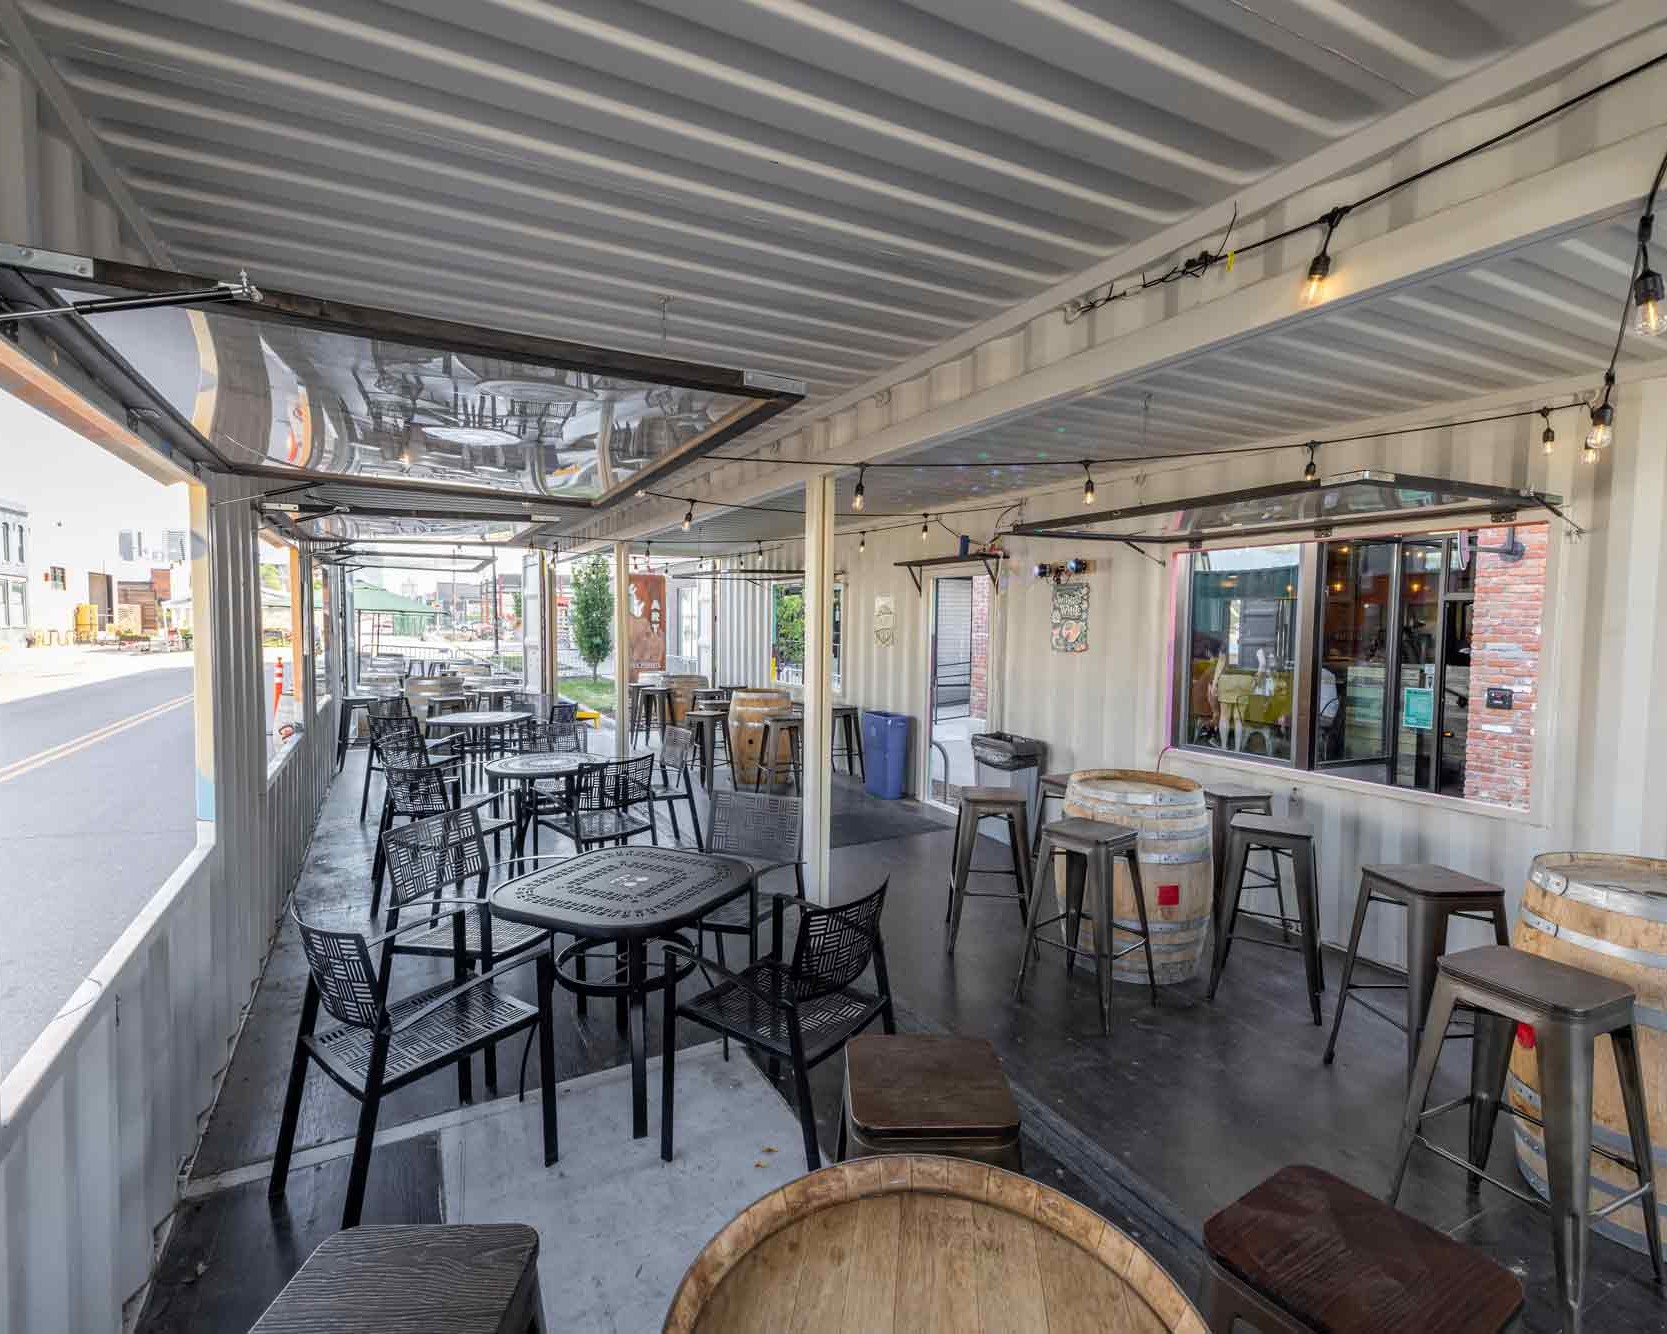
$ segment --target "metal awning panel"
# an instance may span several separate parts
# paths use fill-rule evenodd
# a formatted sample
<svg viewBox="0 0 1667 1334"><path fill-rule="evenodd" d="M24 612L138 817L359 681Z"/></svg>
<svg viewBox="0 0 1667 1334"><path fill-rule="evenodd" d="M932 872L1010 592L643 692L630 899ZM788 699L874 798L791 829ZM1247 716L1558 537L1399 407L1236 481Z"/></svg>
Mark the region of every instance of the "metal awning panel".
<svg viewBox="0 0 1667 1334"><path fill-rule="evenodd" d="M1542 509L1557 514L1562 497L1536 491L1365 468L1312 481L1295 480L1178 501L1163 502L1015 525L1013 535L1074 540L1172 544L1240 538L1250 540L1280 536L1323 536L1333 529L1409 522L1513 515L1521 509Z"/></svg>
<svg viewBox="0 0 1667 1334"><path fill-rule="evenodd" d="M588 516L778 414L803 398L804 384L782 377L621 351L449 321L87 257L0 245L0 261L32 279L41 299L12 305L50 306L111 294L165 298L167 306L46 316L38 324L68 323L145 376L157 412L187 424L227 470L272 481L333 483L333 503L364 513L398 512L436 517L523 516L536 504L547 521Z"/></svg>

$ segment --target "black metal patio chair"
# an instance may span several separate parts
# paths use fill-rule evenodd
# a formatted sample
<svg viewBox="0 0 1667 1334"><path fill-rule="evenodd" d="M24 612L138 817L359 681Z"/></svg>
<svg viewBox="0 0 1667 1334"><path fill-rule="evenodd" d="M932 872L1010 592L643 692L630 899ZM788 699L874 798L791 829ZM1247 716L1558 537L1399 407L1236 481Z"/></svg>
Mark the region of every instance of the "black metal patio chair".
<svg viewBox="0 0 1667 1334"><path fill-rule="evenodd" d="M622 846L635 836L648 831L654 844L658 844L651 794L653 755L645 755L629 759L602 763L582 769L575 787L573 808L540 820L540 824L571 840L579 852L610 844Z"/></svg>
<svg viewBox="0 0 1667 1334"><path fill-rule="evenodd" d="M578 704L569 702L555 702L550 707L546 721L549 734L559 742L554 749L578 752L586 751L585 738L577 720Z"/></svg>
<svg viewBox="0 0 1667 1334"><path fill-rule="evenodd" d="M501 816L502 792L461 797L455 779L438 766L421 764L410 767L391 761L385 771L386 793L373 862L372 916L378 914L387 861L387 837L397 819L416 821L463 809L477 810L489 806L495 807L494 816L481 822L482 833L493 836L495 854L499 851L499 838L503 832L512 828L512 820Z"/></svg>
<svg viewBox="0 0 1667 1334"><path fill-rule="evenodd" d="M370 742L361 799L360 822L366 818L372 773L385 772L389 752L399 752L407 767L418 763L455 763L460 759L453 736L431 740L423 737L406 698L400 696L374 702L367 707L367 720L370 731Z"/></svg>
<svg viewBox="0 0 1667 1334"><path fill-rule="evenodd" d="M808 1080L808 1069L843 1049L844 1043L878 1017L886 1033L896 1032L880 926L887 882L851 904L822 908L788 895L772 895L773 956L735 972L671 940L662 944L667 957L662 1064L662 1158L669 1161L673 1152L675 1031L678 1017L701 1024L764 1054L774 1078L783 1058L791 1064L808 1171L821 1166ZM679 955L701 970L716 984L679 1004L670 959ZM797 927L791 957L783 953L785 914L797 913ZM853 986L872 963L876 990L870 994Z"/></svg>
<svg viewBox="0 0 1667 1334"><path fill-rule="evenodd" d="M486 915L487 904L470 900L445 906L457 944L454 980L390 1001L370 952L392 936L431 929L425 918L374 937L312 928L291 910L302 940L309 971L268 1192L274 1201L284 1195L309 1064L316 1062L331 1079L361 1103L342 1220L344 1230L360 1221L380 1101L388 1094L448 1066L456 1066L460 1101L472 1101L470 1058L538 1022L538 1010L497 985L505 974L540 956L542 950L527 950L511 961L471 977L463 971L464 915ZM338 1022L320 1031L317 1026L320 1005Z"/></svg>
<svg viewBox="0 0 1667 1334"><path fill-rule="evenodd" d="M709 830L704 850L745 861L755 874L746 896L735 898L699 922L700 932L712 932L718 961L725 965L724 936L741 936L748 939L748 962L757 961L757 927L769 918L769 907L760 898L760 882L770 871L792 866L799 900L804 898L802 847L802 806L799 798L721 790L712 794L709 810Z"/></svg>
<svg viewBox="0 0 1667 1334"><path fill-rule="evenodd" d="M681 834L677 814L677 802L687 802L697 848L705 850L691 771L694 734L689 729L677 726L667 726L662 731L662 744L658 759L660 782L651 786L650 797L654 810L663 804L670 816L674 838L681 843Z"/></svg>

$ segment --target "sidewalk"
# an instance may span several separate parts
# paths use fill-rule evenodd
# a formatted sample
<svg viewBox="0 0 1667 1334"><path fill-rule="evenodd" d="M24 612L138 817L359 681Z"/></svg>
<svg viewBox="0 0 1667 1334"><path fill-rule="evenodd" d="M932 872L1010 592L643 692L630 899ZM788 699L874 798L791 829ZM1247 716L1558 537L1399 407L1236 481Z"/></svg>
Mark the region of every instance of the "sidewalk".
<svg viewBox="0 0 1667 1334"><path fill-rule="evenodd" d="M190 651L162 652L123 651L111 646L69 645L15 649L0 652L0 703L14 702L52 692L122 678L143 672L191 665L193 660Z"/></svg>

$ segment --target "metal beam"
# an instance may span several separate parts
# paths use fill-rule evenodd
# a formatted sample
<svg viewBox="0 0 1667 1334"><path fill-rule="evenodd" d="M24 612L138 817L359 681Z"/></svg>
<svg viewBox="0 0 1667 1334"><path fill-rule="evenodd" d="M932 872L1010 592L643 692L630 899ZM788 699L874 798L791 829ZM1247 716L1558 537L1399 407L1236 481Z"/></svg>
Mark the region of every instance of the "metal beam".
<svg viewBox="0 0 1667 1334"><path fill-rule="evenodd" d="M830 864L832 755L832 619L835 563L833 546L835 505L833 476L830 472L805 482L805 556L804 601L805 635L803 702L803 821L806 894L814 902L825 905L831 902Z"/></svg>

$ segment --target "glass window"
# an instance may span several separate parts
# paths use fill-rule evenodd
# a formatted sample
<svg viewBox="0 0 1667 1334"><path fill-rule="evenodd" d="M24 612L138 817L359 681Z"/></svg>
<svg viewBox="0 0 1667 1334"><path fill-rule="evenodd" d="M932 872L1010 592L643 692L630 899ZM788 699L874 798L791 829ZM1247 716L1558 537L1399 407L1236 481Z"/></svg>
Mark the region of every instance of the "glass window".
<svg viewBox="0 0 1667 1334"><path fill-rule="evenodd" d="M261 604L258 650L262 660L263 700L269 759L283 751L295 738L301 719L300 674L305 665L300 661L305 645L300 631L302 610L297 596L298 556L292 547L263 531L255 545L255 576Z"/></svg>
<svg viewBox="0 0 1667 1334"><path fill-rule="evenodd" d="M1234 751L1388 785L1522 808L1529 806L1549 529L1544 523L1318 544L1314 588L1300 588L1298 545L1198 553L1181 562L1189 615L1188 678L1178 714L1182 745ZM1297 635L1315 607L1311 699L1295 694ZM1306 716L1311 745L1294 752L1295 721Z"/></svg>
<svg viewBox="0 0 1667 1334"><path fill-rule="evenodd" d="M312 570L311 583L312 655L316 706L321 706L332 693L328 663L328 648L331 618L330 595L325 572L315 565Z"/></svg>
<svg viewBox="0 0 1667 1334"><path fill-rule="evenodd" d="M771 599L771 657L772 679L789 684L803 683L804 641L804 594L802 581L773 583ZM842 617L843 585L836 583L833 588L831 629L832 689L839 690L842 678Z"/></svg>
<svg viewBox="0 0 1667 1334"><path fill-rule="evenodd" d="M49 570L48 582L51 588L56 591L65 591L67 587L67 576L65 568L60 566L52 566Z"/></svg>
<svg viewBox="0 0 1667 1334"><path fill-rule="evenodd" d="M12 558L11 545L11 538L12 526L8 523L0 523L0 558L10 562Z"/></svg>
<svg viewBox="0 0 1667 1334"><path fill-rule="evenodd" d="M25 544L25 525L20 523L17 527L17 554L16 558L19 563L24 563L26 559Z"/></svg>
<svg viewBox="0 0 1667 1334"><path fill-rule="evenodd" d="M1189 682L1184 722L1186 742L1284 761L1291 760L1300 549L1298 545L1202 552L1190 560Z"/></svg>

